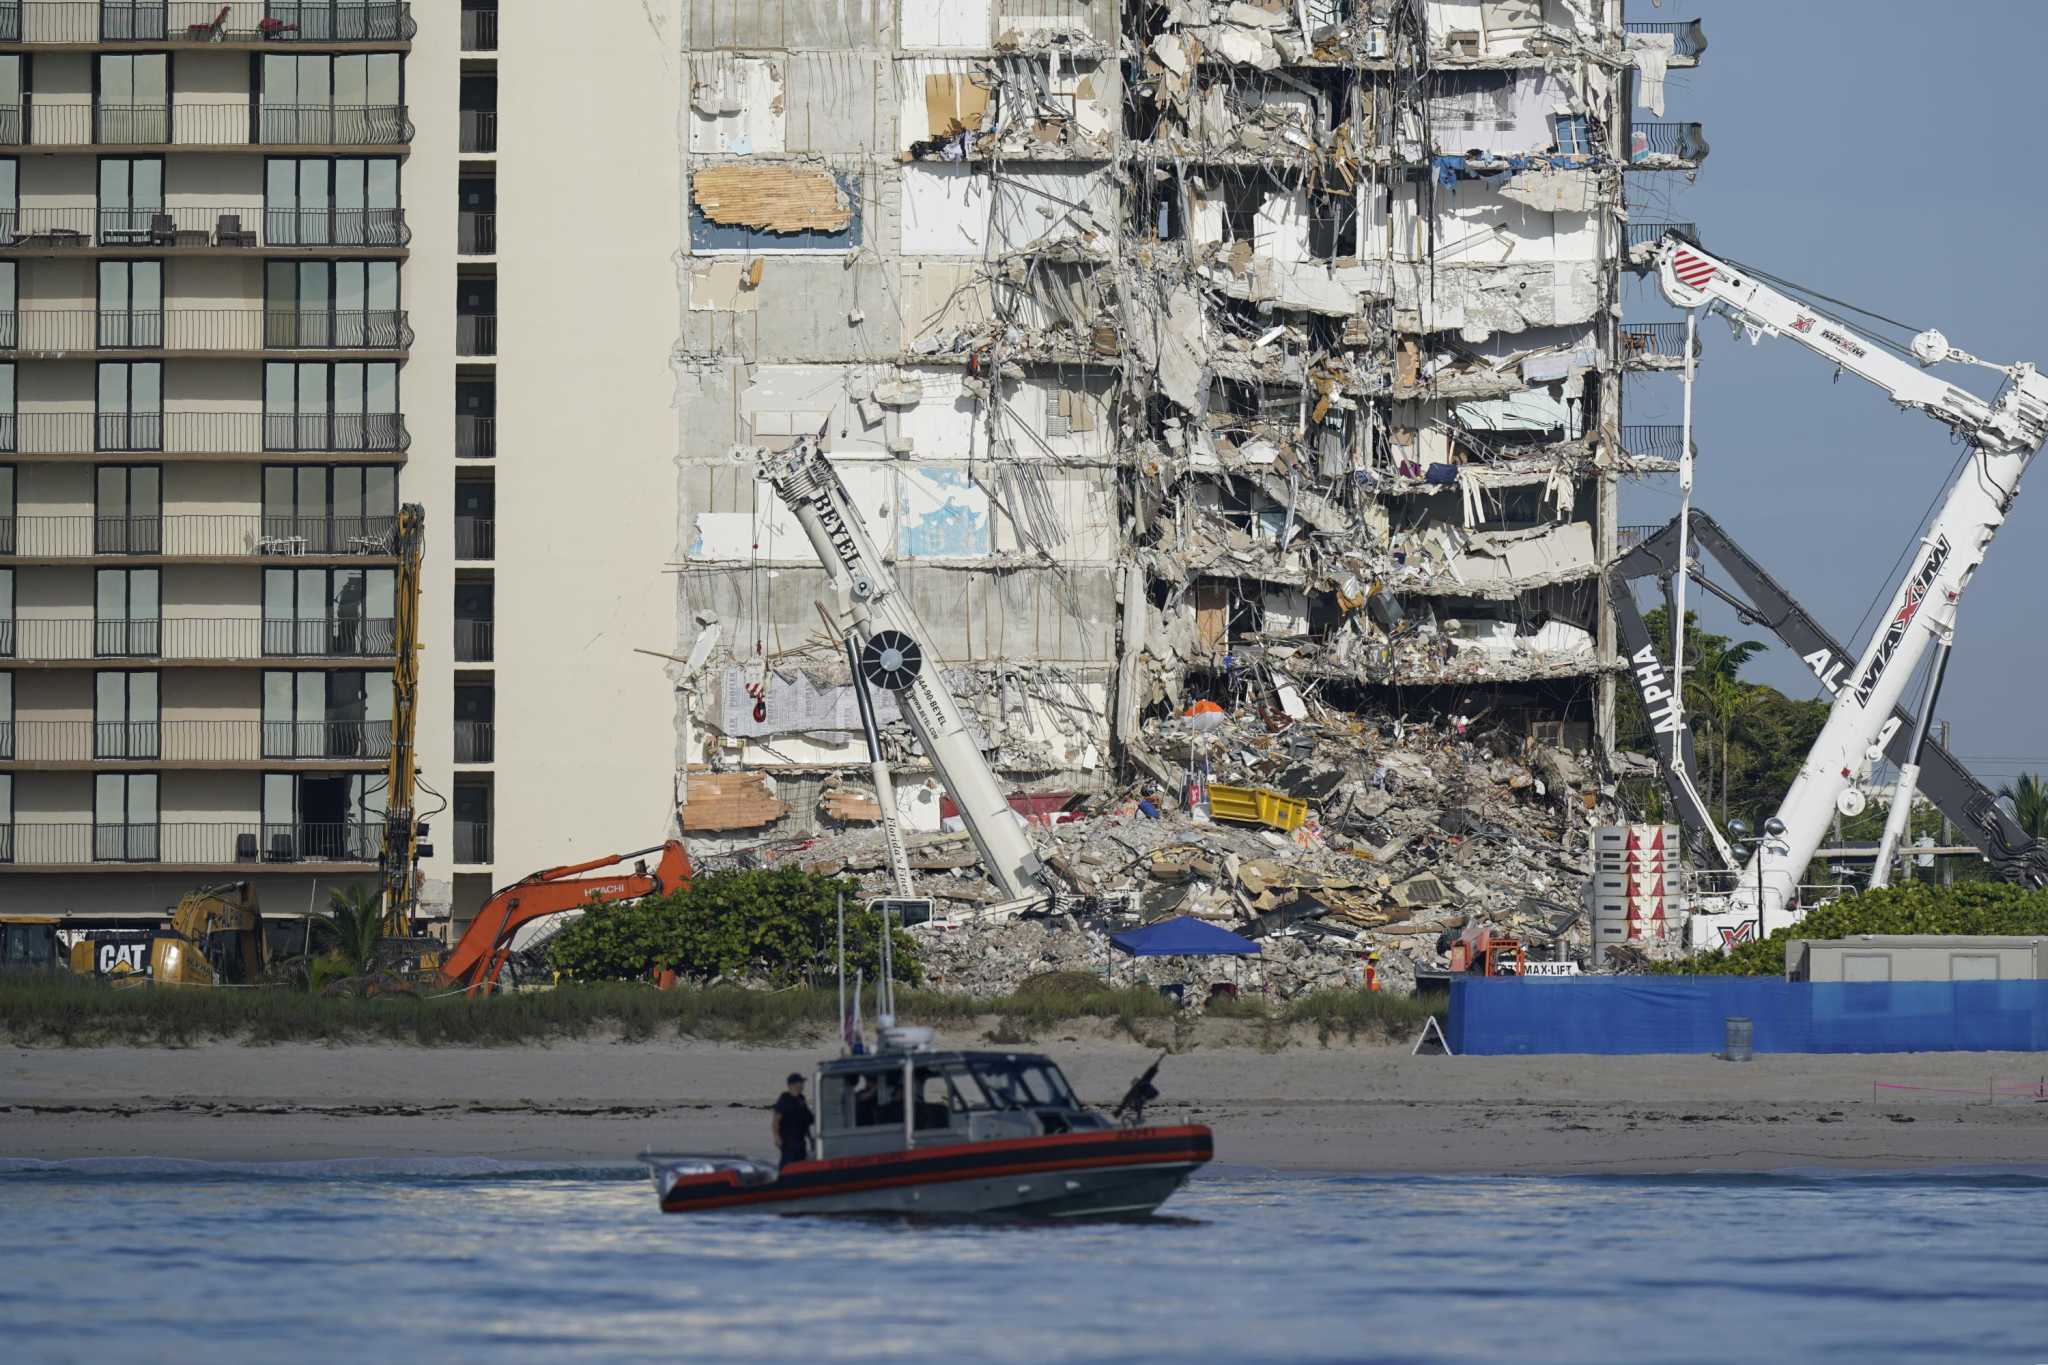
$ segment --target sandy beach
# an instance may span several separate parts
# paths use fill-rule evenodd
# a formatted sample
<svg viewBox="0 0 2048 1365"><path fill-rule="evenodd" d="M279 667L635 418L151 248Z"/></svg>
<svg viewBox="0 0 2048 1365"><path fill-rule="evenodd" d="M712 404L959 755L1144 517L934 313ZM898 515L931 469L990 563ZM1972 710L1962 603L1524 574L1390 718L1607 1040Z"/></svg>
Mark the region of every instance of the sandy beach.
<svg viewBox="0 0 2048 1365"><path fill-rule="evenodd" d="M1217 1161L1278 1169L1365 1172L1619 1173L2048 1163L2048 1105L2010 1092L2039 1083L2048 1065L2037 1053L1763 1057L1739 1064L1703 1057L1413 1058L1403 1047L1311 1046L1274 1051L1207 1046L1165 1061L1157 1119L1209 1123L1217 1133ZM811 1070L820 1050L707 1044L576 1042L541 1048L478 1049L310 1045L0 1049L0 1155L46 1159L153 1156L232 1161L476 1155L512 1161L625 1162L643 1148L761 1152L765 1113L784 1073ZM1129 1042L1045 1042L1088 1101L1110 1103L1155 1054Z"/></svg>

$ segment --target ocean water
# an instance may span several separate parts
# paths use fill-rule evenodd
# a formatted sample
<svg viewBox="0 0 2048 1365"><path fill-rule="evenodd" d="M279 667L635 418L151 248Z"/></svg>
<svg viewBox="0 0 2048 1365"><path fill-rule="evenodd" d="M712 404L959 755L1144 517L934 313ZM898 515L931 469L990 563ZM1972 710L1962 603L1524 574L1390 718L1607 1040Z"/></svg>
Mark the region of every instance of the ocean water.
<svg viewBox="0 0 2048 1365"><path fill-rule="evenodd" d="M638 1168L572 1169L457 1160L227 1166L165 1161L50 1164L0 1159L0 1358L11 1361L592 1359L1057 1361L1418 1360L1644 1361L1977 1359L2048 1360L2048 1177L2035 1173L1607 1178L1311 1177L1222 1168L1200 1176L1153 1220L1103 1225L944 1225L743 1215L663 1216Z"/></svg>

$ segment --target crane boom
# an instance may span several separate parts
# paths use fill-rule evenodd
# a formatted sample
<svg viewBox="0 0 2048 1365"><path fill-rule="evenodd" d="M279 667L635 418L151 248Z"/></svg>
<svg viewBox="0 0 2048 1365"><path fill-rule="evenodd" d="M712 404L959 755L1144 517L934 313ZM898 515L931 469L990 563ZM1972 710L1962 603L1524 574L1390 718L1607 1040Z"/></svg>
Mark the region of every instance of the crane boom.
<svg viewBox="0 0 2048 1365"><path fill-rule="evenodd" d="M1932 642L1953 632L1957 604L2017 496L2021 475L2048 435L2048 384L2030 362L1998 367L1949 346L1938 331L1921 332L1910 346L1918 366L1771 286L1746 268L1717 258L1680 235L1663 237L1653 254L1663 292L1674 306L1723 311L1753 336L1784 335L1884 390L1898 405L1927 413L1959 433L1971 447L1876 628L1851 670L1838 658L1820 680L1834 698L1829 716L1778 811L1786 827L1781 847L1754 853L1734 889L1727 917L1703 917L1694 941L1716 930L1712 918L1754 919L1765 934L1789 922L1795 891L1836 810L1836 803L1864 765L1882 753L1908 680ZM2001 372L2007 381L1996 401L1988 402L1921 369L1941 361L1981 365Z"/></svg>
<svg viewBox="0 0 2048 1365"><path fill-rule="evenodd" d="M822 436L800 438L788 451L763 456L763 472L803 529L828 576L818 602L848 651L862 678L894 693L925 754L958 807L990 879L1009 899L1021 899L1044 894L1044 867L963 717L929 643L930 635L896 582L839 476L822 451Z"/></svg>

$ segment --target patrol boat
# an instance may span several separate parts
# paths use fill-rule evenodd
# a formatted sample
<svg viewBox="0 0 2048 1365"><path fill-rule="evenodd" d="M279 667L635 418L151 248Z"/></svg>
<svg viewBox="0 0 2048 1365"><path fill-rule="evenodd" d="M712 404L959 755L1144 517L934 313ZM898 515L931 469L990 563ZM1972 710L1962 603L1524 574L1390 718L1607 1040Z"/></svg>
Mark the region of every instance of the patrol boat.
<svg viewBox="0 0 2048 1365"><path fill-rule="evenodd" d="M1151 1213L1213 1155L1212 1133L1205 1125L1145 1126L1142 1117L1158 1062L1134 1084L1112 1115L1082 1105L1056 1064L1041 1054L1004 1051L933 1051L930 1029L885 1028L877 1052L827 1060L816 1070L817 1156L781 1167L740 1157L644 1153L664 1213L685 1213L743 1209L781 1213L906 1214L941 1217L1072 1218L1127 1217Z"/></svg>

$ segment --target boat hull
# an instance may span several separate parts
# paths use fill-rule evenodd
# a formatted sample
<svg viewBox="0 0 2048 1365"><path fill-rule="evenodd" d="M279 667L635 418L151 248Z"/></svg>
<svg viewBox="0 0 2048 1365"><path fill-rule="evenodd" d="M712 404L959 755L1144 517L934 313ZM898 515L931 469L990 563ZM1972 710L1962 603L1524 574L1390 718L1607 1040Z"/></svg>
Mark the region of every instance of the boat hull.
<svg viewBox="0 0 2048 1365"><path fill-rule="evenodd" d="M1152 1212L1213 1155L1213 1137L1206 1126L1186 1125L923 1147L876 1155L791 1163L773 1181L749 1182L737 1171L717 1170L663 1179L659 1159L652 1159L665 1213L747 1210L782 1213L903 1214L938 1217L1087 1218L1136 1216Z"/></svg>

